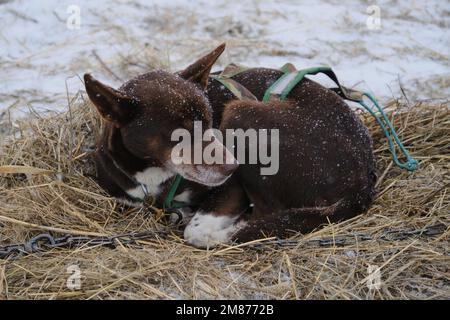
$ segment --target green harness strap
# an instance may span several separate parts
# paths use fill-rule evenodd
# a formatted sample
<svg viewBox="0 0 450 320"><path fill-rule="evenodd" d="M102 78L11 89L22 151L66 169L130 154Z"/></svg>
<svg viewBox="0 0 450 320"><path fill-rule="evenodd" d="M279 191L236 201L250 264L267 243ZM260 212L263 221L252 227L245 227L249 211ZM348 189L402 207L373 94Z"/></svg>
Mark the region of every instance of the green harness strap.
<svg viewBox="0 0 450 320"><path fill-rule="evenodd" d="M218 81L234 94L239 100L257 100L256 98L250 91L240 84L232 79L231 77L249 69L249 68L235 64L230 64L218 75L210 75L210 77ZM182 179L181 175L177 174L165 199L163 204L165 209L174 209L184 207L185 203L177 201L174 201L174 198Z"/></svg>
<svg viewBox="0 0 450 320"><path fill-rule="evenodd" d="M394 163L399 167L408 171L412 172L418 169L418 162L412 158L401 142L392 124L387 117L385 113L374 97L368 93L364 92L363 95L369 99L378 110L382 117L388 127L388 130L377 114L368 106L367 106L363 100L359 101L359 104L369 112L376 120L382 129L387 139L389 144L389 148L393 158ZM392 136L407 160L404 164L400 162L397 156L396 149L392 140ZM389 129L391 134L389 134Z"/></svg>
<svg viewBox="0 0 450 320"><path fill-rule="evenodd" d="M291 64L287 63L280 69L284 74L267 89L263 98L263 102L267 102L272 99L284 101L293 88L307 75L315 75L319 73L322 73L328 76L331 80L337 84L337 88L330 88L330 90L334 91L345 99L357 102L361 101L363 96L361 92L343 87L339 82L337 76L330 67L326 66L316 67L298 70Z"/></svg>
<svg viewBox="0 0 450 320"><path fill-rule="evenodd" d="M219 82L231 92L234 96L240 100L253 100L257 101L257 98L247 89L236 81L230 78L225 77L221 75L210 75L210 78L217 80Z"/></svg>

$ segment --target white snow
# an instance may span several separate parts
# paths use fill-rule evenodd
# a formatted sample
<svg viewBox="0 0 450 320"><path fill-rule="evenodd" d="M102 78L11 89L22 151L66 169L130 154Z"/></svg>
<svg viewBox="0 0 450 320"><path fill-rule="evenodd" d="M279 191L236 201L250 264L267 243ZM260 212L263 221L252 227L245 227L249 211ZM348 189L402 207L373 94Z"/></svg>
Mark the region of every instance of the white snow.
<svg viewBox="0 0 450 320"><path fill-rule="evenodd" d="M114 86L152 66L134 64L143 53L156 55L173 70L181 68L222 41L227 42L228 47L218 67L234 62L251 66L281 67L285 62L292 62L299 68L327 64L333 67L344 85L370 91L383 100L401 96L399 82L410 99L436 99L449 97L450 67L448 60L450 44L450 2L438 0L430 1L343 1L333 0L307 1L237 1L215 0L183 1L179 0L131 1L114 0L104 1L48 0L44 1L16 0L0 0L0 112L13 105L15 109L31 106L40 110L61 110L67 106L66 82L70 98L83 87L81 76L86 72L93 72L96 77ZM371 31L366 23L370 15L366 11L373 3L380 8L381 29ZM80 7L80 29L68 29L67 20L71 14L67 9L72 5ZM133 63L124 64L124 56ZM106 69L100 61L107 65Z"/></svg>

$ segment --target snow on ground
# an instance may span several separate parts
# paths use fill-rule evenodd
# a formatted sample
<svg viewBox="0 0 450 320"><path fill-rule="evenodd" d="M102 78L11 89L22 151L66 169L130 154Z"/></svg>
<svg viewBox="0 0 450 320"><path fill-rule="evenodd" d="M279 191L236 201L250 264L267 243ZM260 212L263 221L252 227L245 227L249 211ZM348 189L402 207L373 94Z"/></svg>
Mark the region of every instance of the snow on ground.
<svg viewBox="0 0 450 320"><path fill-rule="evenodd" d="M72 98L83 87L81 76L86 72L91 72L100 79L115 86L132 76L152 68L165 67L176 70L190 63L197 57L224 41L229 45L218 66L233 62L253 66L281 67L285 62L292 62L299 68L327 64L333 66L344 85L370 91L384 100L401 97L400 84L409 99L447 99L450 95L450 66L448 61L450 44L450 2L438 0L430 1L345 1L336 0L304 1L281 0L277 1L203 1L162 0L148 1L102 0L88 1L66 0L0 0L0 113L8 108L18 110L30 106L39 110L60 110L67 106L67 91ZM380 10L380 29L369 28L374 11L367 11L371 5L377 5ZM80 29L67 27L67 20L73 22L74 8L80 10ZM155 57L163 63L154 65Z"/></svg>

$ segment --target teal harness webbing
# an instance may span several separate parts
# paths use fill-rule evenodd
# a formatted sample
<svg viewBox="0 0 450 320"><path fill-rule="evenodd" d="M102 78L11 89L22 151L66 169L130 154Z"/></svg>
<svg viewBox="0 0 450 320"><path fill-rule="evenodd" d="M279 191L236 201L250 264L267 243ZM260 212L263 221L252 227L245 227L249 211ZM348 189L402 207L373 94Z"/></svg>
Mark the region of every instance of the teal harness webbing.
<svg viewBox="0 0 450 320"><path fill-rule="evenodd" d="M184 204L186 203L175 201L174 202L174 197L182 179L181 175L177 174L175 178L175 180L172 184L170 189L164 201L164 208L167 209L173 209L180 208L186 205Z"/></svg>

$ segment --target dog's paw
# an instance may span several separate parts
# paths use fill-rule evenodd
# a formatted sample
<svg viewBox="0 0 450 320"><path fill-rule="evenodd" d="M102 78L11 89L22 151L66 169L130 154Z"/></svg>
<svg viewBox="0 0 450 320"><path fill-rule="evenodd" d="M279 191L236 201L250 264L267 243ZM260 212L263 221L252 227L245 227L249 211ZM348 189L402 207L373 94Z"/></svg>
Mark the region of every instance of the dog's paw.
<svg viewBox="0 0 450 320"><path fill-rule="evenodd" d="M241 221L237 221L238 217L236 216L217 216L212 213L197 212L195 215L186 227L184 233L184 238L188 244L200 248L211 248L221 244L229 243L234 235L245 226L245 222Z"/></svg>

